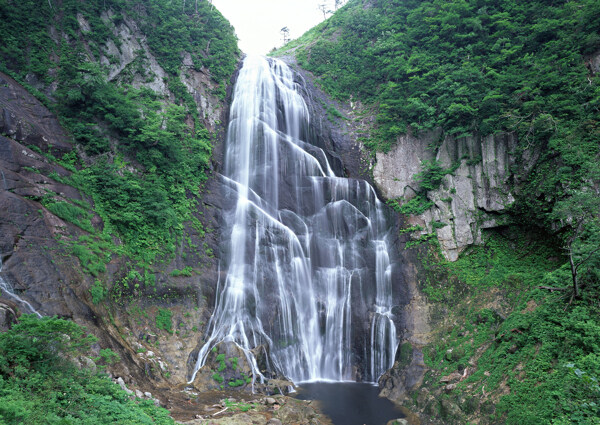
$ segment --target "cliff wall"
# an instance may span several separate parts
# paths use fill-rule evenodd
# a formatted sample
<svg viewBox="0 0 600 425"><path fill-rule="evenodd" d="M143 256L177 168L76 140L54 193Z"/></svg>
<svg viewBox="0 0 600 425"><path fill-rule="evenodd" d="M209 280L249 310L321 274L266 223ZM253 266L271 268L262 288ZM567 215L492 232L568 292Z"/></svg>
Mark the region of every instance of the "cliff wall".
<svg viewBox="0 0 600 425"><path fill-rule="evenodd" d="M219 227L222 200L214 168L219 165L228 109L227 89L233 76L223 79L210 66L198 66L198 57L208 58L208 49L182 52L176 72L164 68L165 62L149 44L150 35L143 30L151 10L114 10L107 6L99 16L76 13L74 31L66 31L57 14L49 22L44 36L56 50L50 56L50 74L24 73L22 69L10 69L28 89L4 73L0 73L0 251L2 277L11 291L42 315L68 317L85 326L100 339L95 349L112 348L123 360L108 369L132 389L154 392L160 387L184 384L210 315L218 274ZM65 87L69 82L58 77L67 50L65 45L81 49L76 63L80 70L101 69L100 73L83 77L86 81L121 93L136 90L158 101L157 114L166 114L170 107L186 107L186 113L180 116L183 134L200 134L213 145L212 154L204 171L208 179L195 191L188 191L189 213L181 228L166 229L176 241L173 254L159 246L149 248L157 252L145 260L124 248L129 243L124 236L110 229L106 214L94 193L86 192L76 181L89 170L104 166L108 177L116 165L115 179L142 181L155 178L147 165L138 161L137 149L123 149L124 137L107 124L102 110L92 118L95 128L109 143L108 151L100 153L88 149L73 132L73 120L63 108ZM98 17L108 31L98 47ZM21 313L31 313L25 304L16 302ZM142 124L152 118L140 110ZM167 132L171 123L165 118L161 127ZM204 16L204 22L221 18L209 14ZM209 34L215 45L221 35ZM122 187L115 193L122 194L133 189ZM14 303L9 293L3 293L3 298ZM84 94L80 101L94 102ZM166 395L160 400L168 406ZM150 213L160 214L160 207Z"/></svg>

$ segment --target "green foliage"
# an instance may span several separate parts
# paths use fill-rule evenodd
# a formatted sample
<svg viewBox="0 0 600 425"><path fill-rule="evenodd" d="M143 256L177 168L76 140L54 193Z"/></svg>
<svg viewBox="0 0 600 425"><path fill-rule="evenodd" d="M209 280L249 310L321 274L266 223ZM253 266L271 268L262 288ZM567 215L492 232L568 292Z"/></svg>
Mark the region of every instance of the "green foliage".
<svg viewBox="0 0 600 425"><path fill-rule="evenodd" d="M600 198L596 190L591 187L585 187L579 190L570 192L566 198L557 202L550 216L565 226L564 243L570 262L571 279L573 288L573 296L578 297L581 286L600 283Z"/></svg>
<svg viewBox="0 0 600 425"><path fill-rule="evenodd" d="M171 272L170 275L174 277L185 276L187 277L192 276L193 271L192 267L188 266L184 267L186 268L180 270L176 269Z"/></svg>
<svg viewBox="0 0 600 425"><path fill-rule="evenodd" d="M556 419L566 420L574 424L589 424L598 419L597 409L587 411L581 407L591 402L598 403L598 393L591 388L581 384L576 377L564 366L572 362L579 365L593 376L600 372L600 360L597 356L600 327L596 319L598 313L596 309L581 305L565 310L564 305L551 297L540 307L530 314L513 313L499 330L502 340L486 352L481 360L483 367L492 367L495 362L500 363L493 368L492 383L502 378L501 373L505 373L520 362L527 362L524 377L509 376L508 384L513 391L502 399L499 408L502 412L506 412L507 424L551 423ZM506 355L510 351L515 345L518 350L512 355ZM510 330L519 329L521 333Z"/></svg>
<svg viewBox="0 0 600 425"><path fill-rule="evenodd" d="M199 71L203 68L209 69L215 81L226 81L233 73L237 64L237 56L239 52L237 48L235 35L231 26L220 13L209 2L203 1L195 3L188 2L184 9L184 0L177 1L163 1L153 2L145 6L145 13L134 16L142 21L142 29L148 36L148 42L152 51L156 54L162 66L169 72L177 75L181 66L181 55L185 52L190 53L194 69Z"/></svg>
<svg viewBox="0 0 600 425"><path fill-rule="evenodd" d="M221 353L222 354L217 355L216 360L219 364L218 368L217 369L218 372L223 372L226 368L227 367L225 361L225 354Z"/></svg>
<svg viewBox="0 0 600 425"><path fill-rule="evenodd" d="M224 377L218 373L214 373L212 376L212 379L219 383L223 383L224 379Z"/></svg>
<svg viewBox="0 0 600 425"><path fill-rule="evenodd" d="M429 264L423 288L429 299L447 308L445 315L456 325L444 330L434 345L425 350L425 363L441 376L469 369L467 378L458 383L453 393L480 398L483 393L499 397L495 413L486 413L483 402L478 413L492 423L521 424L597 424L599 396L596 379L600 370L598 351L600 338L599 307L597 302L600 286L596 283L571 304L561 291L550 292L538 286L552 282L559 287L567 287L571 276L559 273L565 260L556 248L556 241L535 233L526 236L524 229L487 233L485 246L470 248L454 263L441 262L435 254L424 263ZM479 408L461 404L463 414L470 415ZM446 385L434 382L433 386ZM502 302L497 300L502 293Z"/></svg>
<svg viewBox="0 0 600 425"><path fill-rule="evenodd" d="M14 325L11 331L0 334L0 373L9 374L12 369L18 367L32 370L68 366L68 360L63 356L76 356L85 353L97 339L91 335L87 335L81 327L73 322L51 317L46 317L39 319L34 315L23 315L18 324ZM63 357L59 357L58 353L62 353Z"/></svg>
<svg viewBox="0 0 600 425"><path fill-rule="evenodd" d="M99 358L95 360L97 361L95 362L102 362L109 365L112 364L116 363L120 361L120 356L109 348L105 348L107 349L101 349L99 352Z"/></svg>
<svg viewBox="0 0 600 425"><path fill-rule="evenodd" d="M600 8L595 0L562 1L550 3L541 0L524 2L512 1L498 2L475 0L452 2L441 0L415 1L382 0L378 1L355 0L300 38L294 45L300 65L318 75L323 88L336 98L345 99L352 95L377 106L377 128L369 145L373 149L388 150L397 137L411 128L416 131L438 127L453 135L494 133L500 131L515 131L525 143L542 143L559 135L561 128L569 133L582 122L598 113L598 77L589 77L582 56L600 48L598 16Z"/></svg>
<svg viewBox="0 0 600 425"><path fill-rule="evenodd" d="M452 172L454 170L443 168L437 159L429 161L425 160L421 164L422 171L415 175L415 179L419 182L421 190L424 191L436 190L439 186L444 176Z"/></svg>
<svg viewBox="0 0 600 425"><path fill-rule="evenodd" d="M156 317L156 326L158 329L162 329L168 332L168 333L172 333L172 317L173 313L167 309L159 308Z"/></svg>
<svg viewBox="0 0 600 425"><path fill-rule="evenodd" d="M423 213L432 206L433 206L433 202L428 200L424 194L420 193L415 196L415 197L404 203L400 205L397 200L389 200L388 205L392 207L396 211L403 214L412 215L419 215Z"/></svg>
<svg viewBox="0 0 600 425"><path fill-rule="evenodd" d="M95 277L106 271L105 265L109 262L114 249L110 239L103 235L98 236L84 235L76 239L68 242L60 241L60 243L67 245L73 255L78 258L82 267L90 274Z"/></svg>
<svg viewBox="0 0 600 425"><path fill-rule="evenodd" d="M195 70L208 73L222 95L237 65L238 50L233 28L209 2L187 3L183 0L159 0L143 5L130 0L107 0L103 2L82 2L75 0L39 3L28 1L14 3L0 2L0 67L23 83L36 78L44 86L55 85L52 101L44 100L86 153L86 161L80 161L76 149L58 159L50 152L40 152L50 160L63 166L73 173L68 179L53 175L56 180L74 186L91 197L93 207L45 196L43 203L49 211L91 234L89 238L69 241L68 245L86 272L96 276L104 272L104 267L111 255L126 255L141 269L158 258L165 259L174 254L176 245L182 236L185 222L192 220L199 188L205 180L212 148L211 136L200 120L194 99L180 78L184 53L189 53ZM110 41L120 48L120 39L114 34L125 19L133 19L145 35L151 51L169 75L166 81L176 103L147 88L135 88L130 85L135 74L151 82L156 76L149 74L146 54L142 50L120 77L108 81L109 68L100 61L102 55L108 56L105 48ZM90 221L95 212L103 221L101 231L93 228Z"/></svg>
<svg viewBox="0 0 600 425"><path fill-rule="evenodd" d="M240 411L245 412L256 407L256 403L248 403L232 401L231 401L227 399L224 400L225 406L234 411Z"/></svg>
<svg viewBox="0 0 600 425"><path fill-rule="evenodd" d="M462 297L461 291L467 290L471 292L488 291L492 288L502 288L508 291L507 298L546 282L547 276L555 272L565 261L563 255L555 246L556 241L540 233L527 236L518 228L511 228L504 233L489 231L484 233L486 243L482 246L473 246L464 251L456 262L440 261L441 253L435 253L436 247L431 247L429 257L423 259L428 271L428 278L425 282L423 290L432 301L449 302L456 297ZM446 281L463 283L448 286ZM444 272L436 275L436 268Z"/></svg>
<svg viewBox="0 0 600 425"><path fill-rule="evenodd" d="M244 379L234 379L236 380L229 381L228 384L231 387L237 387L245 385L246 383Z"/></svg>
<svg viewBox="0 0 600 425"><path fill-rule="evenodd" d="M96 373L88 369L76 367L71 359L88 353L95 338L86 334L85 330L73 322L53 317L38 318L33 315L22 315L19 322L10 330L0 334L0 422L8 424L24 423L33 425L76 424L91 425L104 423L169 425L174 423L165 409L155 407L151 401L134 401L118 386L105 375ZM115 354L107 350L100 350L100 356L107 362L115 360Z"/></svg>
<svg viewBox="0 0 600 425"><path fill-rule="evenodd" d="M598 383L598 378L590 375L586 372L579 369L573 363L569 363L564 366L568 368L577 379L576 381L579 385L575 384L573 388L568 389L576 394L571 396L571 400L578 400L572 404L572 412L576 413L580 420L583 419L600 418L600 387Z"/></svg>
<svg viewBox="0 0 600 425"><path fill-rule="evenodd" d="M93 285L92 285L90 289L90 293L92 297L92 302L97 305L98 304L102 302L106 297L108 293L106 289L103 284L99 280L95 280Z"/></svg>
<svg viewBox="0 0 600 425"><path fill-rule="evenodd" d="M91 223L92 214L80 207L64 201L58 201L51 199L44 198L41 203L51 212L64 220L73 224L88 232L93 232L94 230Z"/></svg>

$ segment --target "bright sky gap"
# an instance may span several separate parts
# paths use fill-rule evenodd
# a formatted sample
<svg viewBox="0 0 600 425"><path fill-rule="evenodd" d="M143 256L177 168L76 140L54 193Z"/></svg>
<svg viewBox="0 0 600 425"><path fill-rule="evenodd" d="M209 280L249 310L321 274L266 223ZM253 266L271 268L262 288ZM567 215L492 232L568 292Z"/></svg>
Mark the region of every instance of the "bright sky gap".
<svg viewBox="0 0 600 425"><path fill-rule="evenodd" d="M284 27L288 27L290 31L290 39L298 38L308 30L325 19L319 5L325 4L328 10L334 10L334 0L212 0L213 4L232 24L239 39L239 47L245 53L266 55L271 49L281 47L284 42L280 30Z"/></svg>

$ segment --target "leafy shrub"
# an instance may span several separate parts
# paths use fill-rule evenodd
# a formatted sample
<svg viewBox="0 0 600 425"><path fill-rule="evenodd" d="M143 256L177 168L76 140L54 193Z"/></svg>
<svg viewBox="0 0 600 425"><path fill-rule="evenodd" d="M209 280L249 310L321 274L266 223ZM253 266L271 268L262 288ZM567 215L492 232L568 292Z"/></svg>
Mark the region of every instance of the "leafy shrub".
<svg viewBox="0 0 600 425"><path fill-rule="evenodd" d="M95 280L93 285L91 286L90 291L91 297L92 295L92 300L93 304L98 304L102 302L106 297L107 293L107 291L103 284L98 280Z"/></svg>
<svg viewBox="0 0 600 425"><path fill-rule="evenodd" d="M407 202L406 202L400 206L396 201L391 201L396 203L397 206L393 208L399 212L403 214L414 215L419 215L423 213L435 204L431 201L429 201L423 194L419 194Z"/></svg>
<svg viewBox="0 0 600 425"><path fill-rule="evenodd" d="M173 425L173 421L166 410L155 406L150 400L135 401L108 377L85 368L77 368L71 359L88 353L91 345L97 340L76 323L54 317L38 318L34 315L22 315L19 322L10 330L0 334L0 417L4 423L41 425L74 423L93 424L119 423L124 424ZM99 352L108 363L116 358L113 353L106 349Z"/></svg>
<svg viewBox="0 0 600 425"><path fill-rule="evenodd" d="M75 225L88 232L95 232L90 221L92 214L80 207L67 202L61 201L46 200L41 203L51 212L61 218Z"/></svg>
<svg viewBox="0 0 600 425"><path fill-rule="evenodd" d="M185 276L190 277L188 276L192 276L193 271L192 267L188 266L184 267L186 268L180 270L176 269L171 272L170 275L174 277Z"/></svg>

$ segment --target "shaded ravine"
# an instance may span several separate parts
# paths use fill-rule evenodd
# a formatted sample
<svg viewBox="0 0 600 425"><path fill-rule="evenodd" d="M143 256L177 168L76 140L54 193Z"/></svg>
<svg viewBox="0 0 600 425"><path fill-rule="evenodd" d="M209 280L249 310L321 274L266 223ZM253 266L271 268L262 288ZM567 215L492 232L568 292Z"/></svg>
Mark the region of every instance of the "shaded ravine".
<svg viewBox="0 0 600 425"><path fill-rule="evenodd" d="M205 362L209 352L220 342L233 342L243 350L256 378L265 378L253 355L259 349L268 353L268 371L272 376L281 374L295 382L318 381L356 381L375 382L392 365L397 345L396 329L392 319L392 294L389 231L382 205L371 186L366 181L337 177L325 151L311 143L308 109L298 90L292 71L282 61L258 57L246 57L235 87L227 136L223 182L224 192L235 198L234 207L225 215L226 227L223 237L223 266L227 276L218 284L215 309L209 325L205 343L200 350L190 382Z"/></svg>

